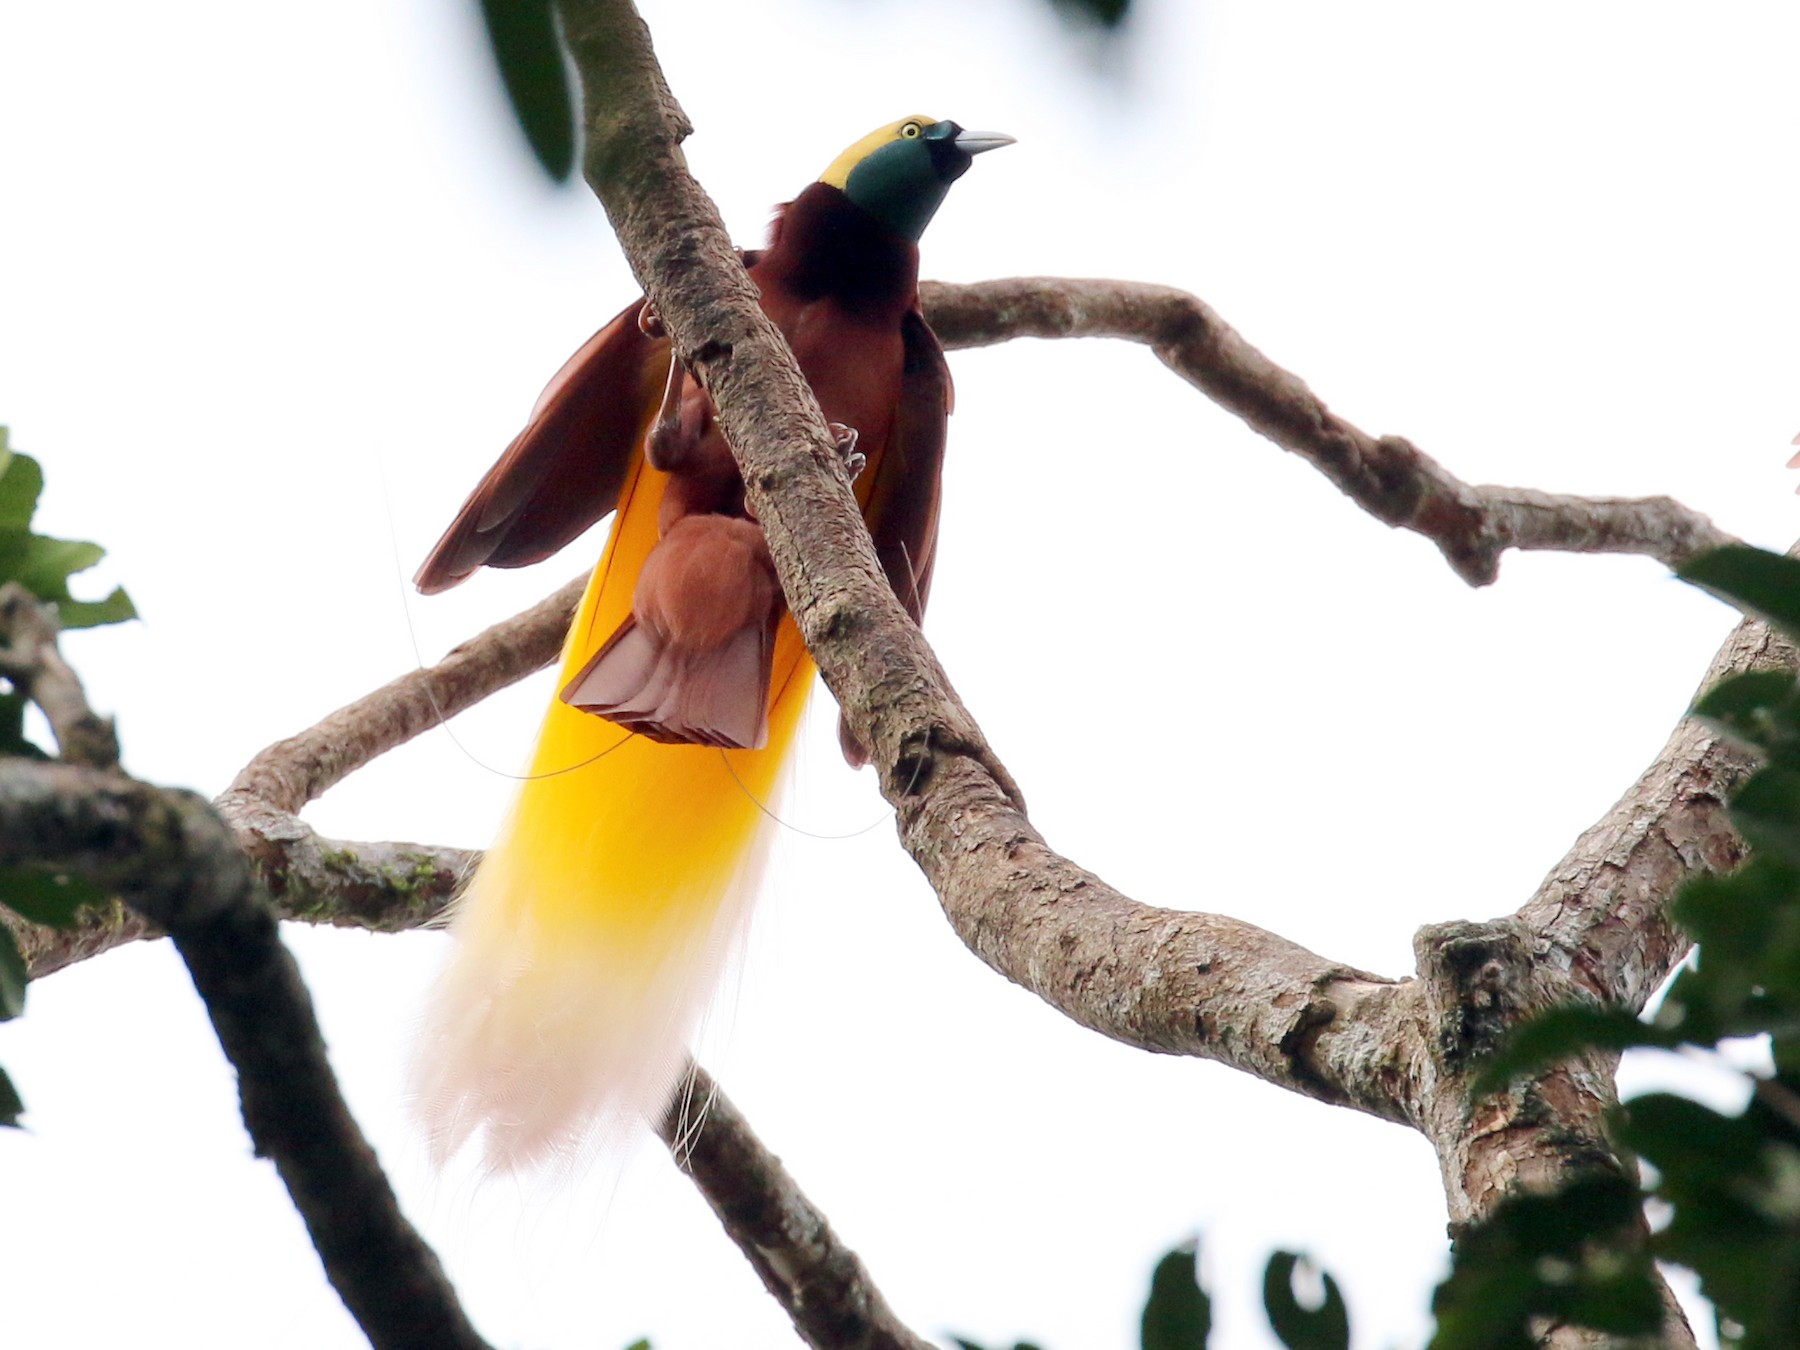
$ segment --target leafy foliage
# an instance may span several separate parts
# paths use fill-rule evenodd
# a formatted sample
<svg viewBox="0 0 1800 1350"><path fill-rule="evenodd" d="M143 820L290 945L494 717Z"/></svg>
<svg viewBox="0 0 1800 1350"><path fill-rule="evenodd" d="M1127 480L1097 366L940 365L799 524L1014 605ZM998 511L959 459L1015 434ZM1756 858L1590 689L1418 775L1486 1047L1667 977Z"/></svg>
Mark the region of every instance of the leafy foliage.
<svg viewBox="0 0 1800 1350"><path fill-rule="evenodd" d="M1349 1350L1348 1312L1338 1287L1329 1274L1319 1272L1324 1294L1318 1308L1306 1307L1295 1295L1292 1278L1305 1259L1295 1253L1275 1252L1267 1263L1264 1281L1264 1305L1272 1328L1287 1350Z"/></svg>
<svg viewBox="0 0 1800 1350"><path fill-rule="evenodd" d="M62 628L69 629L116 623L136 617L136 610L122 588L117 588L102 601L77 601L70 595L69 576L89 568L105 557L105 550L95 543L57 539L32 533L30 526L43 485L43 473L36 459L9 449L7 430L0 426L0 583L17 580L41 600L55 605ZM2 714L10 727L11 711Z"/></svg>
<svg viewBox="0 0 1800 1350"><path fill-rule="evenodd" d="M0 923L0 1021L10 1020L23 1012L28 976L25 963L10 929ZM0 1070L0 1127L17 1127L24 1104L4 1071Z"/></svg>
<svg viewBox="0 0 1800 1350"><path fill-rule="evenodd" d="M23 1103L4 1070L0 1068L0 1127L18 1127L20 1117L24 1108Z"/></svg>
<svg viewBox="0 0 1800 1350"><path fill-rule="evenodd" d="M75 926L77 912L82 906L103 904L108 897L91 882L66 874L21 868L0 871L0 903L34 923L61 929Z"/></svg>
<svg viewBox="0 0 1800 1350"><path fill-rule="evenodd" d="M1642 1200L1637 1184L1620 1175L1594 1174L1577 1179L1555 1195L1514 1194L1500 1204L1488 1220L1459 1239L1454 1270L1434 1295L1433 1311L1439 1321L1429 1350L1535 1350L1540 1341L1531 1328L1534 1317L1625 1335L1654 1332L1663 1311L1652 1277L1650 1257L1630 1236L1640 1218Z"/></svg>
<svg viewBox="0 0 1800 1350"><path fill-rule="evenodd" d="M17 581L43 602L54 604L62 627L79 628L119 622L137 616L134 606L121 587L101 601L78 601L69 592L69 577L100 562L106 551L94 543L61 540L33 533L30 528L43 486L43 473L37 461L10 448L7 428L0 426L0 584ZM92 884L65 874L22 868L0 870L0 905L32 922L58 927L71 926L79 906L104 902L106 896ZM26 964L11 930L0 923L0 1021L19 1016L24 1008L28 977ZM24 735L25 698L18 689L0 691L0 754L42 759L48 756ZM0 1071L0 1126L16 1126L24 1106L10 1080Z"/></svg>
<svg viewBox="0 0 1800 1350"><path fill-rule="evenodd" d="M575 153L575 110L569 78L550 0L480 0L492 52L516 120L541 168L555 183L567 182L572 172Z"/></svg>
<svg viewBox="0 0 1800 1350"><path fill-rule="evenodd" d="M1197 1282L1197 1244L1190 1243L1177 1248L1164 1255L1153 1270L1149 1294L1141 1319L1141 1350L1201 1350L1205 1345L1211 1329L1210 1299Z"/></svg>
<svg viewBox="0 0 1800 1350"><path fill-rule="evenodd" d="M23 957L10 930L0 926L0 1021L10 1020L23 1013L28 975Z"/></svg>
<svg viewBox="0 0 1800 1350"><path fill-rule="evenodd" d="M1456 1271L1439 1293L1440 1330L1433 1350L1485 1350L1533 1342L1491 1334L1504 1310L1514 1323L1533 1311L1605 1330L1638 1313L1633 1272L1649 1255L1692 1268L1718 1313L1721 1344L1739 1350L1775 1350L1800 1344L1800 686L1789 671L1753 671L1726 679L1702 695L1693 712L1758 751L1764 763L1731 797L1730 818L1751 848L1751 857L1733 873L1695 878L1676 897L1672 913L1697 943L1696 959L1675 977L1654 1020L1645 1023L1619 1008L1569 1007L1552 1010L1521 1028L1489 1063L1481 1084L1490 1090L1585 1050L1650 1046L1704 1053L1731 1039L1767 1035L1775 1071L1753 1077L1751 1099L1736 1116L1666 1093L1627 1101L1612 1121L1616 1139L1656 1169L1648 1192L1620 1179L1584 1178L1554 1197L1520 1197L1459 1245ZM1800 640L1800 560L1734 545L1697 558L1680 572L1685 578ZM1644 1244L1630 1230L1646 1197L1667 1206L1668 1222Z"/></svg>
<svg viewBox="0 0 1800 1350"><path fill-rule="evenodd" d="M1777 1081L1765 1081L1740 1116L1727 1116L1691 1100L1667 1094L1646 1095L1630 1102L1616 1126L1621 1142L1640 1153L1660 1174L1654 1194L1672 1208L1670 1222L1655 1238L1656 1253L1695 1271L1703 1291L1732 1327L1722 1328L1722 1343L1752 1350L1774 1350L1800 1344L1800 1111L1800 1099Z"/></svg>
<svg viewBox="0 0 1800 1350"><path fill-rule="evenodd" d="M1053 4L1067 19L1093 26L1109 32L1120 29L1132 9L1132 0L1053 0Z"/></svg>
<svg viewBox="0 0 1800 1350"><path fill-rule="evenodd" d="M1702 554L1678 569L1677 574L1744 612L1763 618L1795 641L1800 641L1800 560L1743 545L1730 545Z"/></svg>

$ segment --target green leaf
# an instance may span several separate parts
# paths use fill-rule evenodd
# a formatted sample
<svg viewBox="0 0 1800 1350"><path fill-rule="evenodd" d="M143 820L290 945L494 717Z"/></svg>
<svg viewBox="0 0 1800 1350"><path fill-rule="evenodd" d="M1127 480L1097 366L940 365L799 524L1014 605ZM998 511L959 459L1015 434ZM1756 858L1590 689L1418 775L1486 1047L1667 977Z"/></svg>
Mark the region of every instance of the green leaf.
<svg viewBox="0 0 1800 1350"><path fill-rule="evenodd" d="M1705 692L1695 703L1692 713L1714 723L1730 734L1779 756L1791 756L1800 737L1800 688L1789 673L1782 671L1750 671L1726 678Z"/></svg>
<svg viewBox="0 0 1800 1350"><path fill-rule="evenodd" d="M1187 1243L1165 1254L1153 1270L1149 1294L1141 1319L1141 1350L1203 1350L1211 1330L1210 1299L1197 1282L1197 1243Z"/></svg>
<svg viewBox="0 0 1800 1350"><path fill-rule="evenodd" d="M574 107L561 44L557 32L550 0L480 0L492 51L515 116L540 166L554 182L567 182L574 164Z"/></svg>
<svg viewBox="0 0 1800 1350"><path fill-rule="evenodd" d="M0 1127L19 1128L19 1118L24 1109L23 1101L4 1070L0 1068Z"/></svg>
<svg viewBox="0 0 1800 1350"><path fill-rule="evenodd" d="M28 976L25 963L10 929L0 923L0 1022L20 1016L24 1009Z"/></svg>
<svg viewBox="0 0 1800 1350"><path fill-rule="evenodd" d="M32 922L60 929L75 927L77 909L85 905L104 905L108 898L106 893L89 881L63 873L44 872L26 868L0 870L0 902Z"/></svg>
<svg viewBox="0 0 1800 1350"><path fill-rule="evenodd" d="M1669 1222L1655 1238L1658 1255L1690 1267L1700 1278L1702 1291L1722 1315L1746 1328L1740 1344L1748 1350L1785 1350L1800 1343L1800 1170L1800 1130L1786 1113L1753 1098L1741 1116L1726 1116L1696 1102L1666 1094L1651 1094L1631 1101L1615 1123L1622 1143L1638 1151L1659 1170L1658 1197L1672 1206Z"/></svg>
<svg viewBox="0 0 1800 1350"><path fill-rule="evenodd" d="M1277 1252L1271 1256L1265 1271L1263 1296L1265 1308L1272 1328L1287 1350L1349 1350L1349 1326L1347 1309L1338 1287L1329 1274L1321 1272L1324 1296L1319 1308L1306 1308L1295 1296L1292 1282L1295 1271L1303 1258L1293 1253Z"/></svg>
<svg viewBox="0 0 1800 1350"><path fill-rule="evenodd" d="M1514 1079L1538 1072L1590 1048L1616 1051L1643 1046L1671 1046L1679 1042L1679 1036L1665 1028L1644 1023L1626 1009L1617 1006L1567 1005L1545 1010L1519 1025L1506 1037L1481 1069L1473 1090L1482 1096L1505 1089Z"/></svg>
<svg viewBox="0 0 1800 1350"><path fill-rule="evenodd" d="M91 568L104 558L105 550L92 542L64 540L33 534L26 537L26 544L13 576L40 598L53 599L67 592L68 578L75 573Z"/></svg>
<svg viewBox="0 0 1800 1350"><path fill-rule="evenodd" d="M1053 5L1071 19L1079 21L1084 24L1097 26L1103 31L1110 33L1118 30L1130 12L1132 0L1053 0Z"/></svg>
<svg viewBox="0 0 1800 1350"><path fill-rule="evenodd" d="M1727 545L1696 557L1676 570L1679 578L1699 586L1745 612L1765 619L1790 637L1800 641L1800 560L1744 545Z"/></svg>
<svg viewBox="0 0 1800 1350"><path fill-rule="evenodd" d="M41 600L57 605L62 628L83 628L137 617L135 608L123 589L117 588L102 601L75 601L68 589L68 577L96 565L106 554L100 545L86 541L62 540L29 532L43 484L42 468L32 457L10 451L5 444L4 428L0 428L0 581L17 580Z"/></svg>
<svg viewBox="0 0 1800 1350"><path fill-rule="evenodd" d="M1771 1032L1778 1040L1800 1034L1800 869L1761 853L1729 875L1697 877L1682 888L1673 905L1674 918L1700 943L1696 964L1678 973L1656 1018L1657 1025L1678 1034L1683 1043L1710 1046L1725 1038Z"/></svg>
<svg viewBox="0 0 1800 1350"><path fill-rule="evenodd" d="M1771 764L1761 769L1742 785L1731 799L1730 812L1732 820L1755 849L1765 852L1792 866L1800 867L1800 769Z"/></svg>
<svg viewBox="0 0 1800 1350"><path fill-rule="evenodd" d="M99 601L59 600L57 606L59 619L63 629L80 629L127 621L139 617L134 604L122 587L116 587L105 599Z"/></svg>
<svg viewBox="0 0 1800 1350"><path fill-rule="evenodd" d="M648 1338L640 1338L624 1348L627 1350L652 1350L651 1343Z"/></svg>
<svg viewBox="0 0 1800 1350"><path fill-rule="evenodd" d="M1684 885L1673 902L1672 914L1685 930L1708 951L1737 960L1752 960L1769 939L1771 922L1781 909L1793 907L1800 898L1800 870L1759 855L1729 874L1701 874Z"/></svg>
<svg viewBox="0 0 1800 1350"><path fill-rule="evenodd" d="M43 473L37 461L30 456L9 450L3 471L0 475L0 531L24 531L29 528L43 485Z"/></svg>
<svg viewBox="0 0 1800 1350"><path fill-rule="evenodd" d="M1660 1326L1662 1311L1649 1257L1637 1235L1642 1197L1636 1185L1615 1173L1596 1173L1578 1178L1553 1195L1516 1193L1501 1201L1487 1221L1465 1232L1456 1242L1452 1271L1433 1296L1433 1310L1439 1320L1429 1350L1537 1350L1532 1319L1546 1317L1596 1330L1629 1335L1647 1333Z"/></svg>
<svg viewBox="0 0 1800 1350"><path fill-rule="evenodd" d="M27 738L24 733L24 719L27 703L23 695L14 690L0 695L0 755L16 755L44 761L49 758L45 751Z"/></svg>

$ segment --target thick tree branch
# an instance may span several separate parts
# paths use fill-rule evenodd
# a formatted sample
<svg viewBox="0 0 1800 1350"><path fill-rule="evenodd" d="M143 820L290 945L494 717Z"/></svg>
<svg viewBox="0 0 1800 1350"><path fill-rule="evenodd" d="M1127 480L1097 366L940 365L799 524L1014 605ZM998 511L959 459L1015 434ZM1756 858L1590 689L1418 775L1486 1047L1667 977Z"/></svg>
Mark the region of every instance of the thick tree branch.
<svg viewBox="0 0 1800 1350"><path fill-rule="evenodd" d="M0 761L0 866L48 863L106 887L175 940L238 1077L244 1120L258 1154L275 1162L335 1288L378 1350L484 1350L431 1251L404 1218L374 1154L351 1117L333 1078L307 990L278 935L276 915L256 891L247 861L224 824L204 801L188 793L151 788L116 773L15 759Z"/></svg>
<svg viewBox="0 0 1800 1350"><path fill-rule="evenodd" d="M700 1066L691 1064L684 1086L657 1127L680 1169L693 1179L735 1243L740 1247L774 1298L787 1309L800 1336L816 1350L935 1350L898 1321L855 1253L844 1244L716 1084Z"/></svg>
<svg viewBox="0 0 1800 1350"><path fill-rule="evenodd" d="M1671 921L1667 907L1680 885L1699 872L1727 870L1741 860L1743 845L1729 820L1723 803L1754 765L1746 750L1690 718L1680 723L1654 762L1602 820L1581 836L1517 914L1534 933L1536 959L1556 966L1579 994L1640 1010L1689 950L1690 943ZM1700 687L1703 691L1727 676L1753 668L1794 670L1795 648L1760 622L1741 622L1715 656Z"/></svg>
<svg viewBox="0 0 1800 1350"><path fill-rule="evenodd" d="M1370 1061L1392 1067L1380 1034L1396 1005L1394 983L1327 961L1241 920L1175 913L1131 901L1050 850L1019 809L1017 794L882 577L811 395L780 336L762 313L710 202L683 169L678 142L687 125L661 80L641 24L624 0L565 0L560 12L586 88L590 129L588 174L653 302L712 393L801 631L859 738L872 747L906 847L929 877L958 933L987 963L1084 1024L1146 1049L1209 1056L1285 1086L1397 1119L1409 1119L1413 1095Z"/></svg>
<svg viewBox="0 0 1800 1350"><path fill-rule="evenodd" d="M1013 278L959 286L932 282L920 287L927 317L947 348L984 346L1016 338L1110 337L1144 343L1176 373L1278 445L1303 457L1370 514L1392 526L1408 528L1434 541L1457 574L1474 586L1494 582L1505 549L1648 554L1673 567L1697 553L1733 540L1704 517L1668 498L1590 498L1495 486L1470 486L1401 437L1373 437L1336 415L1300 378L1271 361L1199 298L1170 287L1112 280Z"/></svg>

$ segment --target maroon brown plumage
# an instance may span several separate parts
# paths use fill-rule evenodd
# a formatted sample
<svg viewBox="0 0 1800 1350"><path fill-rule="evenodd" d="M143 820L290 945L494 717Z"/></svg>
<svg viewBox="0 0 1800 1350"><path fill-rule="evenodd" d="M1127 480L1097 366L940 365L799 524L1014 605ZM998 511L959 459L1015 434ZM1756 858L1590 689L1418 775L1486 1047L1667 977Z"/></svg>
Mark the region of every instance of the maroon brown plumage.
<svg viewBox="0 0 1800 1350"><path fill-rule="evenodd" d="M770 652L784 604L764 537L745 508L742 482L704 391L675 364L659 324L639 299L587 342L546 389L527 425L476 489L414 579L427 594L455 585L481 566L519 566L547 558L615 507L635 452L668 477L660 504L659 541L638 575L632 615L563 689L563 700L658 740L757 747L766 735ZM903 606L916 621L923 616L934 560L942 458L953 389L940 346L919 312L917 232L969 156L1006 138L973 138L953 124L917 121L894 126L894 138L928 136L937 165L922 159L937 195L924 209L889 167L859 206L854 176L847 190L821 180L777 212L766 250L744 256L765 311L787 340L827 419L852 430L868 469L856 487L881 565ZM845 735L845 755L860 764L866 753Z"/></svg>

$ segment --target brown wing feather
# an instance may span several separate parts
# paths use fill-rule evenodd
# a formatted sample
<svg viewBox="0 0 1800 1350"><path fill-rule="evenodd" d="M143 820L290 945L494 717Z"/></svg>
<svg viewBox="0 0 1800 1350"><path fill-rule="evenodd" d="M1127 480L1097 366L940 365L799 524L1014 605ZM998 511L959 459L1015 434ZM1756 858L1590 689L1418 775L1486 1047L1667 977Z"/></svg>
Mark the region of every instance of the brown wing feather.
<svg viewBox="0 0 1800 1350"><path fill-rule="evenodd" d="M474 490L413 579L421 592L434 594L461 582L481 566L520 567L546 559L614 509L633 451L654 411L667 369L668 340L647 337L636 322L642 299L635 301L584 344L547 385L524 428Z"/></svg>
<svg viewBox="0 0 1800 1350"><path fill-rule="evenodd" d="M953 400L951 376L939 342L918 311L911 311L903 321L905 357L899 401L890 440L881 457L864 513L878 556L896 594L915 622L923 620L934 561L947 419Z"/></svg>

